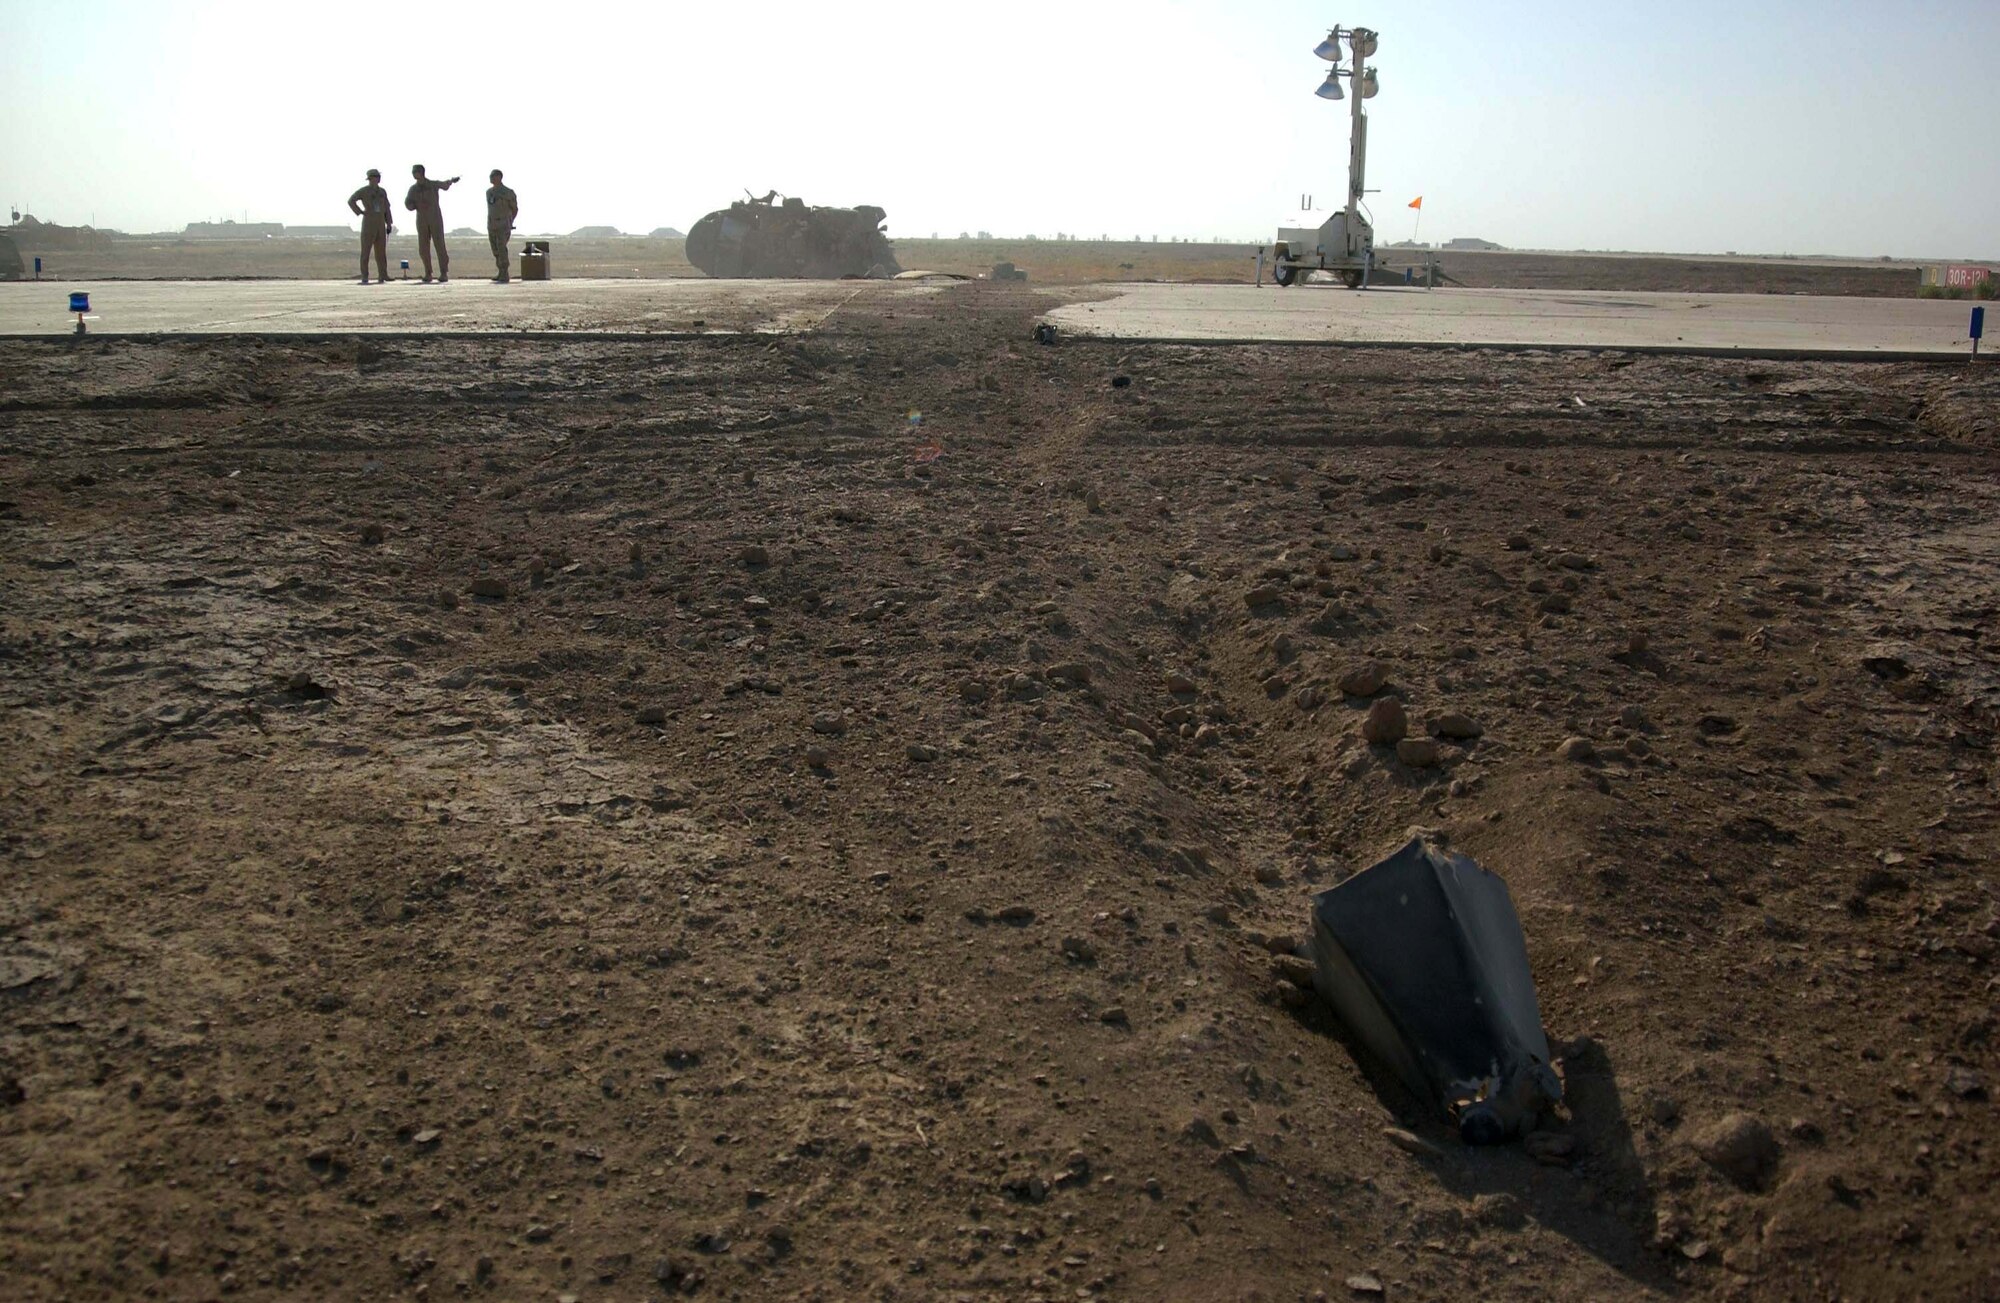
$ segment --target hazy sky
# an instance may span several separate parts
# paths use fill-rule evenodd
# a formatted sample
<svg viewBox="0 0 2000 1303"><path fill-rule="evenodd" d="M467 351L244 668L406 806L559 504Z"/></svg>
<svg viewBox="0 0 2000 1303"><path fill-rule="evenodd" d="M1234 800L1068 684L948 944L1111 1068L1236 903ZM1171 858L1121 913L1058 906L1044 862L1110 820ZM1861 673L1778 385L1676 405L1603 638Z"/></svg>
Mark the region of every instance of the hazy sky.
<svg viewBox="0 0 2000 1303"><path fill-rule="evenodd" d="M1480 236L1523 247L2000 257L1999 0L1598 0L1594 3L1146 0L881 3L505 3L335 4L0 0L0 196L49 220L156 231L219 216L312 225L349 221L343 200L375 164L399 197L412 161L467 181L445 199L449 224L482 226L484 173L500 165L520 194L525 231L680 226L749 189L885 207L892 235L1079 232L1267 239L1307 192L1335 204L1345 189L1347 107L1314 97L1325 67L1310 51L1335 21L1377 28L1381 94L1371 102L1370 182L1380 238L1408 238L1419 193L1426 237Z"/></svg>

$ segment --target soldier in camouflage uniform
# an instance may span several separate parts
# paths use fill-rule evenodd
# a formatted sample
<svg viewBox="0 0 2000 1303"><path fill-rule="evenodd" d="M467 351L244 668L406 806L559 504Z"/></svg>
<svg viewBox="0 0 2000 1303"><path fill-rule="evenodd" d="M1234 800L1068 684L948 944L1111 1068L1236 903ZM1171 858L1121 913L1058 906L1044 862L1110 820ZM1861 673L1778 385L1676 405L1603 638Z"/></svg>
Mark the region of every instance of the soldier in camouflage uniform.
<svg viewBox="0 0 2000 1303"><path fill-rule="evenodd" d="M487 192L489 241L497 267L496 283L508 283L510 279L509 245L512 229L518 215L518 201L514 191L503 184L503 172L495 168L490 174L491 186Z"/></svg>
<svg viewBox="0 0 2000 1303"><path fill-rule="evenodd" d="M348 202L352 212L362 217L361 250L361 284L369 284L368 267L370 252L374 254L379 282L387 282L386 237L392 229L392 212L388 194L380 184L380 171L372 168L366 172L368 184L354 192Z"/></svg>
<svg viewBox="0 0 2000 1303"><path fill-rule="evenodd" d="M412 167L414 182L406 196L405 207L417 213L417 231L420 257L424 267L423 283L432 282L432 248L435 247L437 259L437 282L448 282L448 255L444 238L444 226L440 208L439 193L455 184L460 178L456 177L440 182L427 179L424 166L420 164Z"/></svg>

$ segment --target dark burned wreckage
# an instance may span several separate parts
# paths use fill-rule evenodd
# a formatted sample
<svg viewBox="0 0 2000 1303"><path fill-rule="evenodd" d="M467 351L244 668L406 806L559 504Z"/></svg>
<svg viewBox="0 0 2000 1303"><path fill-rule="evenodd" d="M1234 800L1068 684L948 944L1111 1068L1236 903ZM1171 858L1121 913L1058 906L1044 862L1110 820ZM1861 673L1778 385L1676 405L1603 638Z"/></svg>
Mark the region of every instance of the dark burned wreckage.
<svg viewBox="0 0 2000 1303"><path fill-rule="evenodd" d="M1531 1128L1541 1114L1562 1101L1562 1084L1552 1064L1520 923L1503 880L1466 858L1415 838L1394 854L1312 899L1314 985L1364 1047L1420 1099L1427 1100L1454 1121L1468 1144L1498 1144Z"/></svg>
<svg viewBox="0 0 2000 1303"><path fill-rule="evenodd" d="M887 278L901 272L882 226L886 211L873 205L847 208L809 206L796 197L781 197L774 191L762 197L750 197L701 217L689 231L684 249L691 264L711 277L836 279L854 277Z"/></svg>

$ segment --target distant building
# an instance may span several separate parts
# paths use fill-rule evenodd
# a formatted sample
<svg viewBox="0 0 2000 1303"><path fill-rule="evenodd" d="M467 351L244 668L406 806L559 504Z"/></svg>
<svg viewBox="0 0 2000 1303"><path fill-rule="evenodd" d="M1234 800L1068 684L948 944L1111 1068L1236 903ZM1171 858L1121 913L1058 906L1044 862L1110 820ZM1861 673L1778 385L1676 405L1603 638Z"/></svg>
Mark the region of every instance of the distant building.
<svg viewBox="0 0 2000 1303"><path fill-rule="evenodd" d="M570 233L570 238L603 238L616 237L622 234L616 227L604 225L580 227Z"/></svg>
<svg viewBox="0 0 2000 1303"><path fill-rule="evenodd" d="M661 238L680 239L685 238L684 232L672 227L659 227L650 232L652 238Z"/></svg>
<svg viewBox="0 0 2000 1303"><path fill-rule="evenodd" d="M286 238L349 238L359 234L355 228L339 225L309 225L307 226L286 226L281 229L282 236Z"/></svg>
<svg viewBox="0 0 2000 1303"><path fill-rule="evenodd" d="M1445 250L1460 251L1495 251L1504 250L1505 246L1488 240L1470 237L1460 237L1446 242L1440 247Z"/></svg>
<svg viewBox="0 0 2000 1303"><path fill-rule="evenodd" d="M196 239L245 239L274 238L285 233L282 223L256 223L225 220L221 222L196 222L188 224L183 233L183 238Z"/></svg>

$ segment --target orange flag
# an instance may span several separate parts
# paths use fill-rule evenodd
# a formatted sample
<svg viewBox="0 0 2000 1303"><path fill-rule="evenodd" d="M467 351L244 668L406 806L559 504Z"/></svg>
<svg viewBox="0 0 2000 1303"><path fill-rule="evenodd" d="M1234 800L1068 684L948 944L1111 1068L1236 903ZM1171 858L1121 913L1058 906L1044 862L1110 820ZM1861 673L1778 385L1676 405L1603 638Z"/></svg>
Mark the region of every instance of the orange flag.
<svg viewBox="0 0 2000 1303"><path fill-rule="evenodd" d="M1423 203L1423 197L1419 196L1407 205L1407 206L1413 209L1421 210Z"/></svg>

